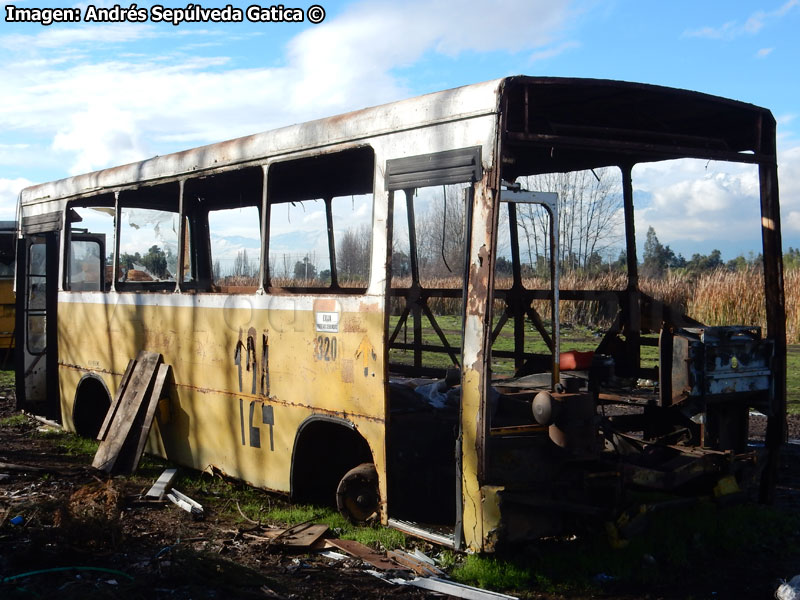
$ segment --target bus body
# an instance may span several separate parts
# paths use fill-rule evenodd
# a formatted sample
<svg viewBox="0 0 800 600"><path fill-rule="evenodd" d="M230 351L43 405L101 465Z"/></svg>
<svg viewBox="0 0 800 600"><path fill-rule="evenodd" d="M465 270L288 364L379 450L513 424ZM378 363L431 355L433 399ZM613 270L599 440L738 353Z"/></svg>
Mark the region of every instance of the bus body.
<svg viewBox="0 0 800 600"><path fill-rule="evenodd" d="M14 348L15 306L16 302L13 287L16 244L16 221L0 221L0 351L8 352Z"/></svg>
<svg viewBox="0 0 800 600"><path fill-rule="evenodd" d="M21 193L17 273L17 382L19 402L82 434L96 435L130 361L143 350L159 353L172 370L149 440L149 449L193 469L213 468L263 488L311 501L335 502L355 520L378 514L382 523L456 547L488 552L504 540L528 539L566 530L587 517L607 518L620 508L619 490L631 486L680 491L690 485L715 485L725 477L760 482L762 500L774 489L778 450L785 437L785 327L774 119L766 109L694 92L604 80L514 77L454 89L27 188ZM685 158L737 162L758 166L767 328L709 328L642 293L638 281L631 172L635 164ZM613 167L621 172L628 282L621 290L566 290L559 285L558 212L553 196L522 189L520 177ZM571 302L596 302L612 308L613 321L582 371L561 374L559 307ZM536 288L523 265L522 213L540 209L548 239L536 260L546 283ZM746 420L750 406L769 415L768 432L760 448L748 446ZM361 268L342 242L356 237L346 226L358 222L367 233ZM234 260L224 249L238 227L248 227L257 245L242 244ZM435 198L443 199L444 218L420 222L415 216ZM446 228L458 209L461 246L445 249ZM641 348L652 344L658 333L659 363L655 369L642 366ZM441 229L441 249L422 249L422 227ZM635 381L644 377L661 383L644 398ZM433 278L432 256L456 277ZM291 239L310 250L304 257L285 251ZM318 222L319 235L298 240L310 221ZM630 414L606 416L605 409L619 404ZM450 303L446 323L438 301ZM543 340L537 351L530 336Z"/></svg>

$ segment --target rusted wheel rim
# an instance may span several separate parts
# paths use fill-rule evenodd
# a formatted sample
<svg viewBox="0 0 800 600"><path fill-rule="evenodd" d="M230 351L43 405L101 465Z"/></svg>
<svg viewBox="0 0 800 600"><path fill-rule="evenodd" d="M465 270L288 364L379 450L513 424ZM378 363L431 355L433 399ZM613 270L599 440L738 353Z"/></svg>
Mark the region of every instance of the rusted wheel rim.
<svg viewBox="0 0 800 600"><path fill-rule="evenodd" d="M337 488L337 507L340 513L351 521L357 523L363 523L376 515L379 511L379 499L377 471L372 463L364 463L347 472L342 478Z"/></svg>

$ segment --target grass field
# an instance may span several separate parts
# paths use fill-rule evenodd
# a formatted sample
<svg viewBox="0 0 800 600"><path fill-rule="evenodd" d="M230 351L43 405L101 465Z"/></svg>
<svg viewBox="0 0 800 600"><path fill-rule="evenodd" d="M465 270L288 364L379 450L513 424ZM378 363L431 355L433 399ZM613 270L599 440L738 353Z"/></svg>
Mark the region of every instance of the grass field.
<svg viewBox="0 0 800 600"><path fill-rule="evenodd" d="M800 414L800 344L788 346L787 353L787 411L791 414Z"/></svg>

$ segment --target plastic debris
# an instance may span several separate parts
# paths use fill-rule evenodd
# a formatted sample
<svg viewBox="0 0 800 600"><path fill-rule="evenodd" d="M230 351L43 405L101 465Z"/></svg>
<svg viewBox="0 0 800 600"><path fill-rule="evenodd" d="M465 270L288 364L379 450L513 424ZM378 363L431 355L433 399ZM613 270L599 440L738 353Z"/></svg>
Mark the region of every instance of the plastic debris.
<svg viewBox="0 0 800 600"><path fill-rule="evenodd" d="M788 583L786 582L782 583L775 592L775 598L778 600L800 600L800 574L792 578Z"/></svg>

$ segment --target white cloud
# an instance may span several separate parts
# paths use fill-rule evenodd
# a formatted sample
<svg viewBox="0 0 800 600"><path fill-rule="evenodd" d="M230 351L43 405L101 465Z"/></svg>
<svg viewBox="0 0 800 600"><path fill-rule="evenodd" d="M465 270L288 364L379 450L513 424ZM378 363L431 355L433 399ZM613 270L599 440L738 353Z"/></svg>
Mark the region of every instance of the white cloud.
<svg viewBox="0 0 800 600"><path fill-rule="evenodd" d="M793 211L789 212L785 221L784 229L792 232L800 232L800 211Z"/></svg>
<svg viewBox="0 0 800 600"><path fill-rule="evenodd" d="M413 64L426 52L434 51L451 57L466 51L485 52L499 50L511 52L544 47L556 40L564 29L570 14L568 2L531 2L527 0L507 0L495 3L490 10L477 10L467 4L444 0L416 1L402 3L374 2L357 4L338 18L317 28L308 29L291 41L288 48L289 63L299 77L293 89L293 101L300 106L323 103L333 107L374 89L386 90L381 99L402 96L404 92L392 74L392 69ZM514 15L514 35L480 35L476 32L502 32L509 28L507 15Z"/></svg>
<svg viewBox="0 0 800 600"><path fill-rule="evenodd" d="M784 246L790 246L797 247L800 243L800 145L783 150L779 150L779 172L779 189L783 220L782 225L782 232L784 236Z"/></svg>
<svg viewBox="0 0 800 600"><path fill-rule="evenodd" d="M555 57L567 51L580 47L580 43L575 41L567 41L552 47L535 52L531 56L531 62L534 62Z"/></svg>
<svg viewBox="0 0 800 600"><path fill-rule="evenodd" d="M771 48L763 48L759 50L758 49L757 55L756 53L757 58L765 58L770 54L773 52L774 48L770 47Z"/></svg>
<svg viewBox="0 0 800 600"><path fill-rule="evenodd" d="M24 178L8 179L0 178L0 220L12 220L16 219L16 206L19 193L23 188L32 184L32 182Z"/></svg>
<svg viewBox="0 0 800 600"><path fill-rule="evenodd" d="M126 24L110 24L106 25L88 25L70 28L58 27L49 27L34 35L14 34L0 36L0 48L10 51L29 51L35 49L45 50L65 48L69 51L73 51L76 45L120 44L152 39L160 35L154 26L139 24L133 26Z"/></svg>
<svg viewBox="0 0 800 600"><path fill-rule="evenodd" d="M692 30L686 30L683 35L687 37L694 37L712 39L720 39L731 40L746 35L756 35L767 25L786 16L791 10L800 5L800 0L790 0L771 12L760 10L753 13L742 23L735 21L728 21L718 26L706 26Z"/></svg>
<svg viewBox="0 0 800 600"><path fill-rule="evenodd" d="M757 250L760 245L760 208L758 170L757 166L694 160L683 160L639 165L634 169L634 198L636 206L636 231L643 232L653 225L661 242L675 246L683 242L741 245L743 251L751 246ZM800 246L800 145L794 145L784 149L779 149L778 158L779 198L781 206L783 244L785 248Z"/></svg>
<svg viewBox="0 0 800 600"><path fill-rule="evenodd" d="M643 206L637 202L637 230L646 231L647 227L654 226L660 239L671 242L680 240L698 242L713 240L749 239L757 236L760 222L758 176L757 168L752 166L695 160L682 160L639 165L634 170L635 199L638 191L651 200Z"/></svg>
<svg viewBox="0 0 800 600"><path fill-rule="evenodd" d="M407 67L430 51L453 57L465 52L507 51L516 52L557 46L572 14L571 1L504 0L485 11L453 0L413 1L401 4L387 1L355 4L339 16L304 30L289 41L284 56L263 56L263 65L243 69L226 56L192 57L183 53L194 38L210 44L220 37L243 36L236 28L214 27L206 31L156 27L149 24L91 25L61 29L48 28L34 35L0 35L0 45L8 54L3 66L4 94L0 128L51 140L37 149L51 161L54 155L68 167L54 177L141 159L154 155L385 102L410 95L392 69ZM514 14L513 36L496 34L509 29L508 14ZM480 31L496 33L480 35L465 34ZM252 45L255 36L244 35Z"/></svg>
<svg viewBox="0 0 800 600"><path fill-rule="evenodd" d="M688 30L684 32L684 36L689 37L695 37L711 39L722 39L731 36L737 35L737 31L741 31L738 27L735 22L727 22L722 25L717 27L705 26L695 30Z"/></svg>
<svg viewBox="0 0 800 600"><path fill-rule="evenodd" d="M147 151L141 140L135 118L131 112L119 110L110 105L92 103L86 111L73 114L68 124L55 135L52 146L56 151L73 153L76 157L70 170L71 174L79 174L107 164L109 156L119 163L130 163L140 159Z"/></svg>

